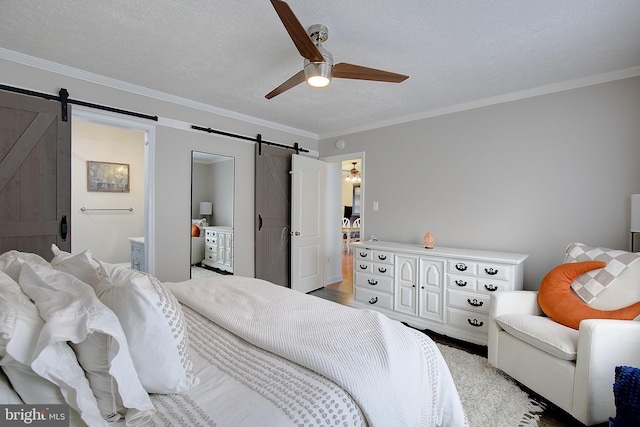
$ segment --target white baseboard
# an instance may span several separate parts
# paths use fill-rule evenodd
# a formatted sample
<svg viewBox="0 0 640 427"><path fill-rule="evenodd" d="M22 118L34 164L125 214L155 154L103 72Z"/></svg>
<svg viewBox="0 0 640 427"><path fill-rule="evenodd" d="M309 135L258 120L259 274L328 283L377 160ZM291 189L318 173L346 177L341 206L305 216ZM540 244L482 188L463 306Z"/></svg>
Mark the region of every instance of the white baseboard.
<svg viewBox="0 0 640 427"><path fill-rule="evenodd" d="M328 277L326 280L325 286L331 284L343 281L343 276L341 275L336 275L338 276Z"/></svg>

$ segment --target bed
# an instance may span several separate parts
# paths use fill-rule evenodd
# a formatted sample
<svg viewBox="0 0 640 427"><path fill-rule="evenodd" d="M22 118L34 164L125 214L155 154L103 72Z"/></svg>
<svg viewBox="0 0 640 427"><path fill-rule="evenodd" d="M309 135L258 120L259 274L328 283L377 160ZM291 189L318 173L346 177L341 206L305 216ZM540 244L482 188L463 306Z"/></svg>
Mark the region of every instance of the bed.
<svg viewBox="0 0 640 427"><path fill-rule="evenodd" d="M50 264L33 254L10 252L0 255L0 334L0 364L6 374L0 395L4 403L60 403L60 395L71 407L72 425L143 425L166 426L186 425L245 426L465 426L466 418L448 368L434 343L425 335L374 311L355 309L277 286L262 280L228 275L163 284L149 275L93 259L88 251L75 255L57 251ZM62 391L49 402L33 401L32 385L16 376L16 364L22 371L32 368L31 378L41 376ZM84 366L96 359L95 347L89 353L94 358L88 362L82 346L95 337L106 337L115 345L106 353L101 380L94 379L96 367ZM53 367L46 352L70 358L77 356L79 367L73 367L78 381L74 384ZM31 333L31 345L15 345L16 335L20 317L29 318L40 332ZM105 392L105 370L107 384L117 384L117 396ZM37 306L38 320L26 307L29 301ZM12 311L24 311L10 320Z"/></svg>

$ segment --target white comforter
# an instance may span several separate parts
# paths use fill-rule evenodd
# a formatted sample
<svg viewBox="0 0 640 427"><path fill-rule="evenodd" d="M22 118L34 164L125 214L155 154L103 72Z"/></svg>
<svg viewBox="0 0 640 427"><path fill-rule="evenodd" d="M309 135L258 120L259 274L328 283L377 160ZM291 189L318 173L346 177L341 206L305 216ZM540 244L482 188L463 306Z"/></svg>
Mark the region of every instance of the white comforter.
<svg viewBox="0 0 640 427"><path fill-rule="evenodd" d="M213 279L195 279L178 283L164 283L180 301L236 335L255 345L320 373L338 384L348 391L361 408L371 426L465 426L466 419L456 390L448 369L436 346L428 337L374 311L354 309L280 287L260 280L235 276L221 276Z"/></svg>

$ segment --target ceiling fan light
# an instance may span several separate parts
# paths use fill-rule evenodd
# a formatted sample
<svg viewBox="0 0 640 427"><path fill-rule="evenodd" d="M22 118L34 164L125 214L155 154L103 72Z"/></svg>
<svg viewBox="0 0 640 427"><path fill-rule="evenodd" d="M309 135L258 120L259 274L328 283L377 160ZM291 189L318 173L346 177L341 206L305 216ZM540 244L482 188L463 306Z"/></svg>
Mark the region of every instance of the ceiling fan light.
<svg viewBox="0 0 640 427"><path fill-rule="evenodd" d="M304 65L304 71L307 84L313 87L324 87L328 86L331 82L331 78L332 66L325 62L310 62Z"/></svg>
<svg viewBox="0 0 640 427"><path fill-rule="evenodd" d="M347 182L353 183L353 184L362 182L361 172L356 169L356 166L357 162L352 162L353 166L353 167L349 172L345 180Z"/></svg>

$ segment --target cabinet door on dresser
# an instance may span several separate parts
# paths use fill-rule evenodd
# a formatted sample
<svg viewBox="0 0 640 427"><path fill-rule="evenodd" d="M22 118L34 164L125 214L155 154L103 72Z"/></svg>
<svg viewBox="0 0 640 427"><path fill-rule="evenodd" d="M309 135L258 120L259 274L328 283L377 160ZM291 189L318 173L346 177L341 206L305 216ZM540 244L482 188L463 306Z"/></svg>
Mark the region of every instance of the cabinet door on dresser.
<svg viewBox="0 0 640 427"><path fill-rule="evenodd" d="M397 255L395 262L395 285L394 310L398 312L409 314L414 316L418 314L418 296L416 291L418 258L414 256Z"/></svg>
<svg viewBox="0 0 640 427"><path fill-rule="evenodd" d="M420 257L419 261L418 280L418 315L424 318L444 322L444 297L443 293L444 281L444 260L440 259L424 257Z"/></svg>
<svg viewBox="0 0 640 427"><path fill-rule="evenodd" d="M444 322L444 304L443 293L444 271L444 260L433 258L396 255L395 286L395 298L394 311L440 322Z"/></svg>

